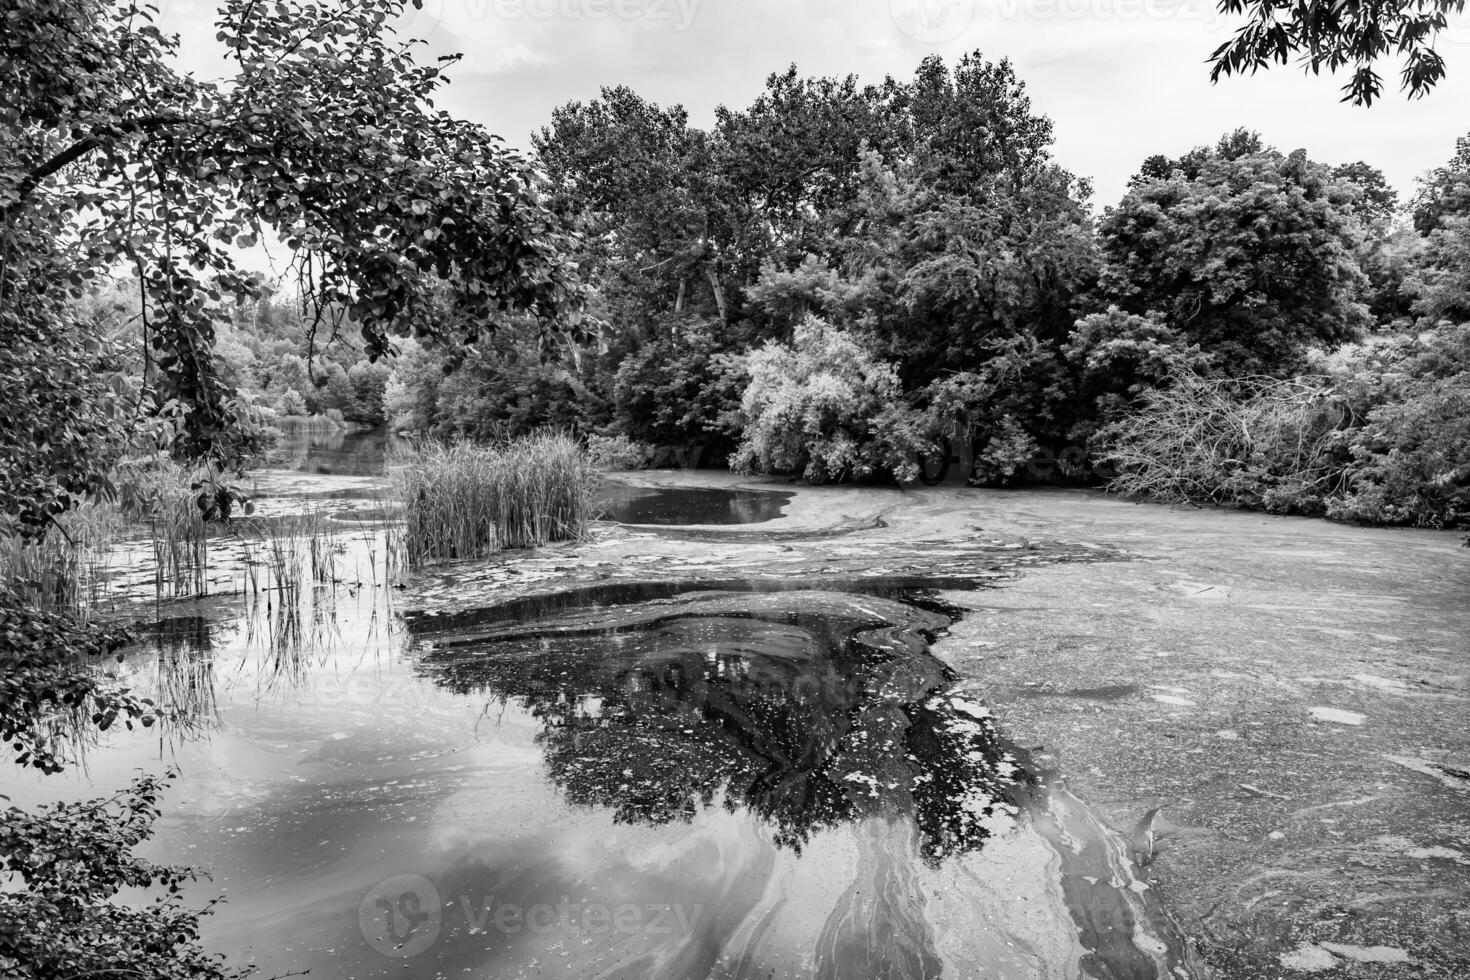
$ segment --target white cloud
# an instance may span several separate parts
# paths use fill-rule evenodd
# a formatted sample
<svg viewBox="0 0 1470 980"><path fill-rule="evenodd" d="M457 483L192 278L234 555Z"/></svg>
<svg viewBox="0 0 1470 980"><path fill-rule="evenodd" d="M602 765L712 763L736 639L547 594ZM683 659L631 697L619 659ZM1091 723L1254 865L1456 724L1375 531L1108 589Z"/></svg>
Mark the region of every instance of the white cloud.
<svg viewBox="0 0 1470 980"><path fill-rule="evenodd" d="M1415 177L1450 158L1455 139L1470 127L1460 109L1470 102L1470 13L1460 17L1440 49L1448 64L1448 78L1430 98L1410 103L1393 93L1369 110L1338 103L1341 79L1308 77L1291 66L1210 85L1205 58L1237 25L1219 14L1211 0L766 0L426 0L406 30L428 40L427 57L461 50L466 56L440 106L486 125L522 147L561 102L594 98L602 85L626 84L655 102L684 104L696 125L710 125L716 105L745 106L760 92L766 76L794 62L807 74L857 74L866 80L908 76L925 54L938 53L950 60L978 47L989 58L1011 57L1037 108L1054 119L1059 161L1080 174L1095 179L1099 204L1114 203L1141 160L1153 153L1177 154L1241 125L1260 130L1267 141L1285 150L1304 146L1314 158L1335 163L1360 159L1380 167L1403 193L1411 193ZM163 21L185 34L185 62L223 69L202 26L213 19L208 0L170 0ZM930 42L915 38L912 18L924 15L940 25ZM950 39L937 18L963 15L962 28ZM1398 65L1384 64L1382 73L1392 82Z"/></svg>

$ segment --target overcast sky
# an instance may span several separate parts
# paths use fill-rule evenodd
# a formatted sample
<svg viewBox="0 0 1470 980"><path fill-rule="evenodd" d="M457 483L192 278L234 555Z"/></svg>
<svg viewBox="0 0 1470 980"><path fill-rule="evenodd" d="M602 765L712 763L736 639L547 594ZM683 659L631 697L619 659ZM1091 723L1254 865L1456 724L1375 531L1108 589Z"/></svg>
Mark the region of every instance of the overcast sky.
<svg viewBox="0 0 1470 980"><path fill-rule="evenodd" d="M803 74L856 74L865 81L909 76L922 57L936 52L950 61L978 48L988 59L1011 58L1037 109L1055 120L1056 156L1065 167L1094 180L1098 207L1114 203L1141 159L1156 152L1177 154L1242 125L1261 131L1267 142L1285 151L1304 146L1316 160L1333 163L1363 159L1381 168L1405 197L1412 193L1414 177L1450 158L1456 138L1470 129L1470 13L1464 14L1440 44L1450 75L1429 98L1411 103L1395 91L1368 110L1338 103L1341 78L1311 78L1293 66L1210 85L1205 57L1238 26L1216 13L1212 0L426 0L402 30L429 41L428 54L465 53L441 107L485 125L521 148L559 103L594 98L603 85L626 84L653 102L684 104L696 125L709 126L716 105L745 106L760 92L767 75L796 62ZM221 73L212 0L162 0L162 26L182 34L185 66L211 78ZM1397 64L1380 67L1391 89L1396 86Z"/></svg>

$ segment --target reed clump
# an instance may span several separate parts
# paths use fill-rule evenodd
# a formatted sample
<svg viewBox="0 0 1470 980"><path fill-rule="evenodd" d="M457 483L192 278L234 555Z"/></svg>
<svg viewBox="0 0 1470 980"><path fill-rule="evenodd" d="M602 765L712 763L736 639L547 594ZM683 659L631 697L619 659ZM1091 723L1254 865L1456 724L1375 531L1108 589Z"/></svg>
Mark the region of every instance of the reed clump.
<svg viewBox="0 0 1470 980"><path fill-rule="evenodd" d="M564 432L544 431L488 444L465 442L422 442L398 449L391 460L393 490L403 509L405 553L409 563L483 556L503 549L534 547L552 542L583 539L588 534L599 477L579 440Z"/></svg>
<svg viewBox="0 0 1470 980"><path fill-rule="evenodd" d="M199 505L199 487L211 479L212 474L205 469L187 470L162 453L126 459L119 464L114 475L118 508L124 517L148 527L153 553L157 594L179 596L206 594L209 560L209 524L206 513Z"/></svg>
<svg viewBox="0 0 1470 980"><path fill-rule="evenodd" d="M27 605L47 612L66 613L85 623L101 602L111 547L121 522L113 507L87 500L61 516L40 537L25 537L9 527L0 529L0 587Z"/></svg>

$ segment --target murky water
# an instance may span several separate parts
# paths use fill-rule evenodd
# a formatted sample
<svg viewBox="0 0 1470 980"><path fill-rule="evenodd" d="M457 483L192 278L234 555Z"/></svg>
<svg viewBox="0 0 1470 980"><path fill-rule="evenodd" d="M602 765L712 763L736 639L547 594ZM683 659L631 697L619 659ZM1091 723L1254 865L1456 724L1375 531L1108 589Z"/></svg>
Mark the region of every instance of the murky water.
<svg viewBox="0 0 1470 980"><path fill-rule="evenodd" d="M205 601L161 605L159 624L119 670L125 681L180 711L164 730L111 733L89 753L87 768L60 777L8 776L5 790L20 804L109 793L135 769L180 768L149 855L214 870L187 898L198 904L222 892L228 899L203 925L206 945L269 975L309 970L312 977L1056 977L1143 978L1192 975L1178 938L1151 889L1136 879L1125 848L1051 775L1036 783L1015 757L982 702L929 648L957 614L923 589L982 587L982 578L805 578L617 583L565 589L441 615L396 610L407 579L383 559L382 527L349 524L333 558L335 585L241 587ZM324 497L368 497L361 479L263 474L261 513L282 514ZM226 566L217 582L247 581Z"/></svg>
<svg viewBox="0 0 1470 980"><path fill-rule="evenodd" d="M778 518L793 494L783 492L709 488L642 488L607 479L599 494L597 504L601 519L632 525L724 525L762 523ZM267 456L269 467L304 473L346 476L381 476L385 471L388 452L394 437L385 430L316 430L298 429L284 433Z"/></svg>
<svg viewBox="0 0 1470 980"><path fill-rule="evenodd" d="M599 496L600 515L603 519L631 525L718 525L763 523L780 517L792 494L783 492L731 489L678 488L639 488L607 480Z"/></svg>
<svg viewBox="0 0 1470 980"><path fill-rule="evenodd" d="M378 476L383 473L388 448L393 437L382 428L369 430L352 429L322 430L297 429L284 433L267 456L270 467L307 473L355 476Z"/></svg>

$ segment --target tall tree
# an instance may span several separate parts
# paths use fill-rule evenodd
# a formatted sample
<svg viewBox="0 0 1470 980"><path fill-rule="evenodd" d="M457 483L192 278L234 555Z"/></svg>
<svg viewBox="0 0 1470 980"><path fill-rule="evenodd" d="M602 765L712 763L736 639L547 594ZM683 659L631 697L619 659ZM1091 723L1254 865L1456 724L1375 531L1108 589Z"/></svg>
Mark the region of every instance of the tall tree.
<svg viewBox="0 0 1470 980"><path fill-rule="evenodd" d="M1419 187L1411 207L1415 227L1421 234L1428 235L1442 223L1445 218L1453 216L1470 216L1470 134L1457 139L1455 153L1447 163L1428 172L1419 182Z"/></svg>
<svg viewBox="0 0 1470 980"><path fill-rule="evenodd" d="M266 5L247 0L223 0L216 27L237 71L229 80L208 83L175 70L177 41L152 24L153 7L122 0L24 0L0 11L0 351L0 372L25 374L28 389L45 389L59 379L26 367L27 347L70 330L69 301L100 273L130 266L141 281L150 362L145 408L179 407L179 455L230 459L240 453L238 411L213 357L214 327L232 300L256 296L260 283L238 271L232 255L272 233L291 250L302 292L332 330L355 322L371 354L387 354L394 334L480 337L508 311L526 310L548 324L573 322L582 296L564 256L564 235L526 163L482 129L432 107L453 58L422 66L388 28L406 0L366 0L342 6L292 0ZM35 513L51 513L66 501L39 477L25 485L50 497ZM7 454L26 456L22 434L5 431ZM70 439L66 428L32 435L43 446ZM35 456L41 474L55 466Z"/></svg>
<svg viewBox="0 0 1470 980"><path fill-rule="evenodd" d="M1166 325L1235 373L1279 373L1292 371L1307 344L1335 344L1352 338L1368 321L1360 299L1365 282L1355 256L1362 226L1351 211L1357 193L1335 181L1327 167L1309 161L1302 150L1287 156L1270 150L1233 159L1211 158L1192 180L1182 172L1136 183L1117 207L1108 210L1101 224L1104 298L1126 312L1141 315L1158 312Z"/></svg>

